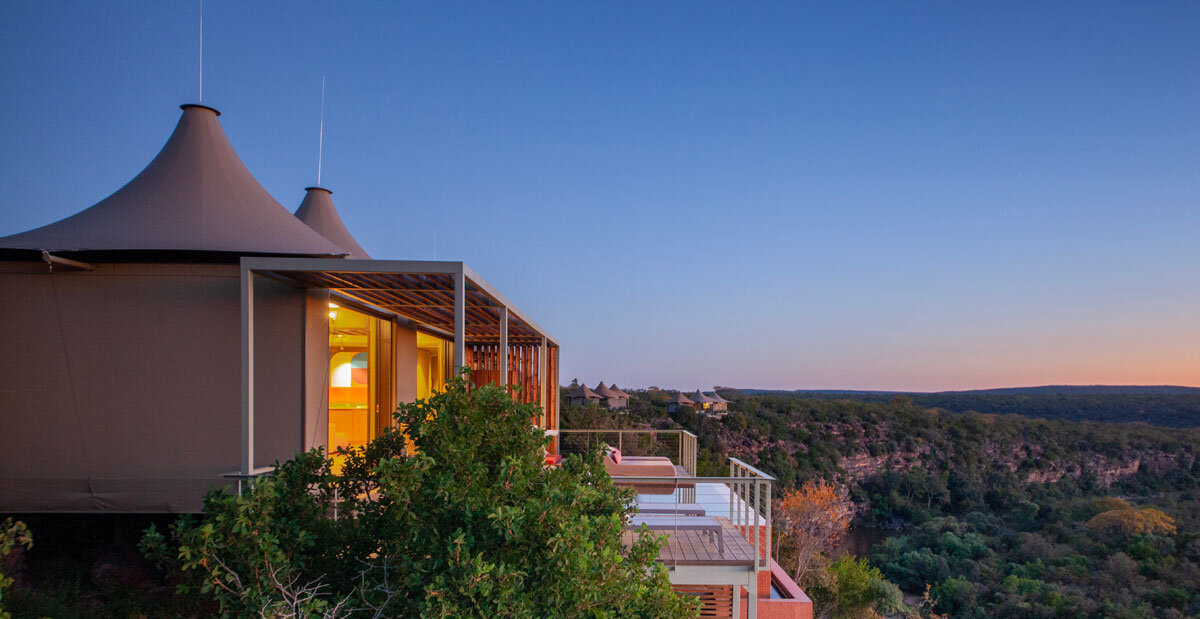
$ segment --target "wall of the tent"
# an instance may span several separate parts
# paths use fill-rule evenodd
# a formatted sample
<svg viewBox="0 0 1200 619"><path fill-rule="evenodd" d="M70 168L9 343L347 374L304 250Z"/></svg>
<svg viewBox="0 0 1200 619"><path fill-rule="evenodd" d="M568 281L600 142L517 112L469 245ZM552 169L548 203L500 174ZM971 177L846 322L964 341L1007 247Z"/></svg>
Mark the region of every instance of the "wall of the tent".
<svg viewBox="0 0 1200 619"><path fill-rule="evenodd" d="M93 272L61 270L52 273L40 262L4 262L0 264L0 286L7 310L0 332L0 512L182 512L198 510L205 491L225 482L221 475L238 469L240 446L240 300L236 265L101 264ZM305 335L317 327L306 315L306 293L274 282L256 285L256 409L256 465L290 457L303 443Z"/></svg>

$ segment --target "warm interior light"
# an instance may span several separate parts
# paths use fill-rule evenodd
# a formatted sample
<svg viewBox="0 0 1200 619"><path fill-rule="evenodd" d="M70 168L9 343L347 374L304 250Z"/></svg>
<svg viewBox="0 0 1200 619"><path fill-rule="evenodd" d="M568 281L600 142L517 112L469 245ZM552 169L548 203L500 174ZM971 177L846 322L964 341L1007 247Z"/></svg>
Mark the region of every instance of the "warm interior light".
<svg viewBox="0 0 1200 619"><path fill-rule="evenodd" d="M328 305L329 305L329 308L334 309L338 308L339 306L335 303L330 302Z"/></svg>
<svg viewBox="0 0 1200 619"><path fill-rule="evenodd" d="M333 310L329 312L329 318L333 320L336 320L338 313L336 310Z"/></svg>

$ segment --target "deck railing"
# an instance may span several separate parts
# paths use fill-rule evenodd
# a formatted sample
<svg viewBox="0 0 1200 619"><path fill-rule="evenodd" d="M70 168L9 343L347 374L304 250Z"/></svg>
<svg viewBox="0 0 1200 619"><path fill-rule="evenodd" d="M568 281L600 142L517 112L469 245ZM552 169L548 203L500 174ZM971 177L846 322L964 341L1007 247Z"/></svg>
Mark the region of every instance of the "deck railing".
<svg viewBox="0 0 1200 619"><path fill-rule="evenodd" d="M687 471L687 475L671 477L657 476L613 476L615 482L639 490L638 508L647 512L674 511L683 515L698 506L703 508L705 516L725 518L750 547L755 571L769 571L771 562L772 494L774 477L737 458L729 458L729 477L696 477L697 436L685 430L621 429L560 430L560 452L565 456L584 453L601 443L620 449L623 456L661 456ZM662 558L669 563L672 559L668 552Z"/></svg>
<svg viewBox="0 0 1200 619"><path fill-rule="evenodd" d="M728 484L731 490L730 503L730 511L742 511L733 519L734 524L744 536L751 540L758 559L756 566L758 570L770 569L772 532L772 489L773 477L739 459L730 457L730 478L736 480Z"/></svg>
<svg viewBox="0 0 1200 619"><path fill-rule="evenodd" d="M648 506L669 506L673 503L683 509L687 503L695 502L705 507L705 516L717 516L727 518L732 527L748 543L754 571L770 570L771 554L771 497L774 478L735 458L731 458L731 465L734 475L727 477L645 477L621 476L613 478L616 483L635 487L660 489L673 487L674 491L663 500L639 501L638 507L643 510ZM681 511L676 523L687 523L687 516ZM663 559L669 563L675 558L668 554ZM733 553L729 552L729 558L733 558ZM721 557L713 557L720 562Z"/></svg>
<svg viewBox="0 0 1200 619"><path fill-rule="evenodd" d="M676 464L683 467L690 475L695 476L697 472L696 462L697 456L697 436L685 430L670 429L559 429L559 451L564 456L579 453L584 453L601 443L617 449L627 456L661 456L669 458Z"/></svg>

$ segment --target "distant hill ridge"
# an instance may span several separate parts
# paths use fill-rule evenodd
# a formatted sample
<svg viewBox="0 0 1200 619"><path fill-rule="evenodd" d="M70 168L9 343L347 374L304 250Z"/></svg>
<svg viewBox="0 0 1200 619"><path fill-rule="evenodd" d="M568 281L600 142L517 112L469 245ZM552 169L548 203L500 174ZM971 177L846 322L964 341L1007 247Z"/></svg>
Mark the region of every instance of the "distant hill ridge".
<svg viewBox="0 0 1200 619"><path fill-rule="evenodd" d="M1048 385L1044 386L934 392L831 390L785 390L741 389L742 394L779 396L826 400L851 400L867 402L885 403L897 396L904 396L921 406L960 412L972 411L995 414L1014 414L1037 418L1111 422L1138 422L1171 427L1200 427L1200 388L1168 385L1135 386L1123 385Z"/></svg>
<svg viewBox="0 0 1200 619"><path fill-rule="evenodd" d="M896 395L980 394L1039 395L1100 395L1123 394L1168 395L1191 395L1200 394L1200 387L1165 385L1044 385L1038 386L966 390L928 391L823 389L806 389L786 390L749 388L738 390L748 394L784 393Z"/></svg>

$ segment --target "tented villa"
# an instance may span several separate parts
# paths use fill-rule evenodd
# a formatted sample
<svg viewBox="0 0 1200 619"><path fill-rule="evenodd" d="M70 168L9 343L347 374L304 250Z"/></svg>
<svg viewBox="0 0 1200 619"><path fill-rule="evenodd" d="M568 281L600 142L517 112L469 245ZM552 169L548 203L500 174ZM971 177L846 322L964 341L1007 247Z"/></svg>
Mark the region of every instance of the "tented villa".
<svg viewBox="0 0 1200 619"><path fill-rule="evenodd" d="M705 616L811 618L813 606L771 556L772 477L734 458L727 477L698 476L696 436L680 430L565 431L559 429L559 343L463 262L375 259L345 227L328 189L310 186L294 215L271 196L242 163L224 133L217 109L186 104L174 132L148 166L112 195L66 219L0 239L0 288L8 301L0 365L0 513L175 513L199 511L204 494L214 487L237 488L302 450L362 445L389 427L396 404L427 396L463 366L477 384L495 382L512 386L516 398L539 405L541 414L530 422L547 434L547 465L600 441L612 447L604 461L612 479L637 491L637 509L624 532L629 543L646 528L669 539L659 555L675 588L703 600ZM628 404L628 393L600 383L595 391L583 386L570 398L619 408Z"/></svg>
<svg viewBox="0 0 1200 619"><path fill-rule="evenodd" d="M578 406L593 404L606 408L616 410L628 407L630 395L614 385L610 387L602 381L593 389L582 384L568 392L565 397L567 404Z"/></svg>
<svg viewBox="0 0 1200 619"><path fill-rule="evenodd" d="M681 392L677 392L668 398L666 405L668 413L677 413L681 407L691 408L702 414L720 414L728 411L729 401L720 396L716 391L704 392L698 389L691 394L685 395Z"/></svg>
<svg viewBox="0 0 1200 619"><path fill-rule="evenodd" d="M268 471L271 464L309 448L362 444L389 424L395 403L426 396L459 366L473 367L476 380L520 385L519 398L541 404L545 413L536 422L553 436L557 426L558 343L463 262L372 260L346 229L326 188L309 188L295 216L272 198L237 157L212 107L185 104L179 123L159 154L129 183L92 207L44 227L0 239L0 276L9 309L0 364L0 512L196 512L208 488Z"/></svg>

